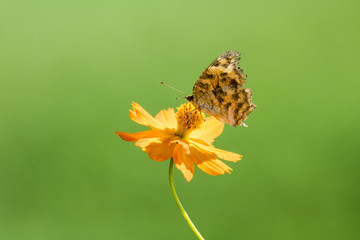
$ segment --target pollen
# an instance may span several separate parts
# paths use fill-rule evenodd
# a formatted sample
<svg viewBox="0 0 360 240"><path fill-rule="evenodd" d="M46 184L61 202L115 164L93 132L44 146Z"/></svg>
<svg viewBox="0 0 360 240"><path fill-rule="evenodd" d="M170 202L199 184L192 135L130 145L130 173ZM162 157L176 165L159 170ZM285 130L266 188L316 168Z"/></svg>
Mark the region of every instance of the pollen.
<svg viewBox="0 0 360 240"><path fill-rule="evenodd" d="M177 131L176 135L185 138L187 138L192 131L199 128L203 122L203 117L200 111L193 106L190 102L181 105L178 109L177 114L176 112L177 124Z"/></svg>

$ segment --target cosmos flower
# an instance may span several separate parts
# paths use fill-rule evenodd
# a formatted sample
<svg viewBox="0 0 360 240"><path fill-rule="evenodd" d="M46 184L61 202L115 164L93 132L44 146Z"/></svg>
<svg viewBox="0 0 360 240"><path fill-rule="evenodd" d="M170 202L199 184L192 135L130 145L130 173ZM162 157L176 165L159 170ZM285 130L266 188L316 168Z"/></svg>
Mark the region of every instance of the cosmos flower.
<svg viewBox="0 0 360 240"><path fill-rule="evenodd" d="M151 130L135 133L116 132L124 141L135 142L135 146L141 147L142 151L148 153L150 158L160 162L172 158L176 167L180 170L188 182L193 178L195 168L194 163L203 171L214 176L226 173L230 173L231 168L224 163L220 159L235 162L241 159L241 155L216 148L212 144L216 138L222 133L224 124L214 117L209 117L203 118L201 112L188 102L179 107L176 114L172 108L165 110L161 110L154 118L144 109L138 103L132 103L132 110L129 110L129 117L137 123L151 128Z"/></svg>

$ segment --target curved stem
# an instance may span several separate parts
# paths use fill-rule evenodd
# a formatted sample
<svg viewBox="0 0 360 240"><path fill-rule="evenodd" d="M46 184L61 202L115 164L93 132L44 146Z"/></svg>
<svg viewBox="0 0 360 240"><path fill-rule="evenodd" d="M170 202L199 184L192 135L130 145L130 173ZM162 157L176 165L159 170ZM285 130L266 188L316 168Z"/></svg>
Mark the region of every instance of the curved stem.
<svg viewBox="0 0 360 240"><path fill-rule="evenodd" d="M172 194L178 207L179 208L181 213L192 230L199 240L205 240L192 222L190 218L183 207L176 193L173 181L173 160L171 157L170 161L169 172L169 182Z"/></svg>

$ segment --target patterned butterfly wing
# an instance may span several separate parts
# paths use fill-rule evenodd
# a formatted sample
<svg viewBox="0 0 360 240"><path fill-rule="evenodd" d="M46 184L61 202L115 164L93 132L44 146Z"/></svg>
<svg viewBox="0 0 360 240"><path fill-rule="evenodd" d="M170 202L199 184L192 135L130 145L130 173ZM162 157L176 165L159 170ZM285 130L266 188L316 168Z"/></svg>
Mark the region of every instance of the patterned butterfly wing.
<svg viewBox="0 0 360 240"><path fill-rule="evenodd" d="M233 51L227 51L222 54L210 64L210 66L204 70L195 84L193 90L193 96L189 99L194 106L208 114L213 116L220 120L233 126L241 125L246 126L243 122L256 107L252 102L251 98L252 94L249 88L244 88L243 86L246 81L246 76L238 65L238 61L240 58L240 53Z"/></svg>

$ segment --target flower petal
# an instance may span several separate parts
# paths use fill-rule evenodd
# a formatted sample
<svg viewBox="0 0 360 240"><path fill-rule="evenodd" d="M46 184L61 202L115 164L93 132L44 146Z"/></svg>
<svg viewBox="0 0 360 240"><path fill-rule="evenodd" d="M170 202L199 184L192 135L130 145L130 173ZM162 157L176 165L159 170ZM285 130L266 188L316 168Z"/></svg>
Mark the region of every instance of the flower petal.
<svg viewBox="0 0 360 240"><path fill-rule="evenodd" d="M159 120L165 124L168 128L176 129L177 127L176 115L173 108L169 108L168 110L162 110L157 114L155 118L158 120Z"/></svg>
<svg viewBox="0 0 360 240"><path fill-rule="evenodd" d="M196 165L203 171L211 175L215 176L226 173L230 173L231 168L224 163L220 160L216 158L213 154L209 153L210 152L203 151L194 146L193 145L190 149L191 153L191 156Z"/></svg>
<svg viewBox="0 0 360 240"><path fill-rule="evenodd" d="M176 139L172 138L175 140L173 140L169 143L173 143L178 144L182 146L184 150L187 155L190 154L190 149L189 144L186 140L179 138L180 139Z"/></svg>
<svg viewBox="0 0 360 240"><path fill-rule="evenodd" d="M199 129L194 130L190 135L189 137L191 138L204 140L206 142L210 144L213 142L215 138L219 136L223 131L224 125L225 124L214 117L212 115L211 117L207 117L204 122Z"/></svg>
<svg viewBox="0 0 360 240"><path fill-rule="evenodd" d="M186 180L189 182L193 177L195 169L194 167L194 163L190 156L191 155L186 154L184 149L182 145L178 144L175 147L173 157L175 165L183 174Z"/></svg>
<svg viewBox="0 0 360 240"><path fill-rule="evenodd" d="M131 142L135 142L142 138L153 138L158 137L161 132L160 130L157 130L153 129L155 130L151 130L140 132L134 133L116 132L115 133L120 136L123 140Z"/></svg>
<svg viewBox="0 0 360 240"><path fill-rule="evenodd" d="M143 142L137 145L140 146L141 146L143 151L147 153L148 153L150 158L156 161L163 161L171 158L173 154L174 150L175 144L173 144L169 146L159 141L148 140L147 143L149 144L145 144L145 141L141 141Z"/></svg>
<svg viewBox="0 0 360 240"><path fill-rule="evenodd" d="M163 129L166 127L165 124L151 116L147 111L138 104L134 102L133 101L132 106L133 110L129 110L129 116L131 119L139 124L153 128L159 129Z"/></svg>
<svg viewBox="0 0 360 240"><path fill-rule="evenodd" d="M237 161L241 160L242 156L243 155L241 155L223 150L213 147L204 145L194 141L190 140L189 141L199 149L201 149L209 152L222 159L229 161L237 162Z"/></svg>
<svg viewBox="0 0 360 240"><path fill-rule="evenodd" d="M196 142L200 144L206 145L212 147L214 147L212 144L207 141L205 141L201 139L190 138L187 140L191 140L192 142Z"/></svg>
<svg viewBox="0 0 360 240"><path fill-rule="evenodd" d="M140 146L138 147L144 148L151 144L151 143L156 142L160 142L158 138L141 138L143 139L139 139L135 144L135 146Z"/></svg>

